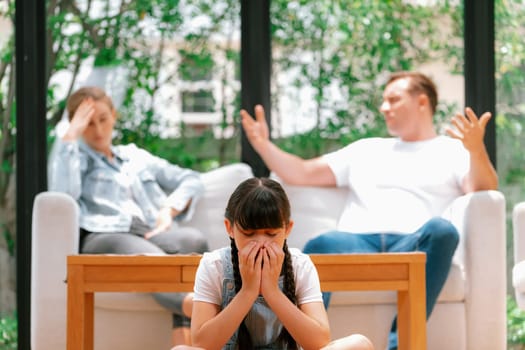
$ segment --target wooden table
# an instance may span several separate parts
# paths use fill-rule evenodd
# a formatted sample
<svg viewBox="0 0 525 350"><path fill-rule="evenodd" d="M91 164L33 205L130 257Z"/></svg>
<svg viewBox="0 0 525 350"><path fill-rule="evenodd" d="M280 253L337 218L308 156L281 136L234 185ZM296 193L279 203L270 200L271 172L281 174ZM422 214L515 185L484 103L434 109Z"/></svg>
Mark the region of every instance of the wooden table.
<svg viewBox="0 0 525 350"><path fill-rule="evenodd" d="M426 301L425 270L426 254L421 252L408 253L355 254L323 255L310 255L318 270L322 291L379 290L397 290L397 306L398 350L423 350L427 349L426 338Z"/></svg>
<svg viewBox="0 0 525 350"><path fill-rule="evenodd" d="M93 350L94 302L94 292L185 292L192 291L195 274L201 255L144 256L106 255L73 255L67 257L68 284L67 327L67 350ZM397 290L399 350L426 350L425 262L426 258L425 253L382 253L380 254L336 254L311 255L319 274L322 290L327 291L354 290Z"/></svg>

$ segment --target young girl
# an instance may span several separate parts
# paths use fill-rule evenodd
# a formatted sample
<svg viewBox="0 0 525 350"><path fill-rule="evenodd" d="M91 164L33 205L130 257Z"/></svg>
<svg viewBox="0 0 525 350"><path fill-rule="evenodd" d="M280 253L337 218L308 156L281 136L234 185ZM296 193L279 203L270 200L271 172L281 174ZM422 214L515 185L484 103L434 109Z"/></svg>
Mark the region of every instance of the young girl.
<svg viewBox="0 0 525 350"><path fill-rule="evenodd" d="M278 182L264 178L251 178L241 183L232 194L226 208L224 223L232 245L203 255L196 276L191 328L193 346L209 350L214 349L337 349L370 350L374 348L365 336L353 335L330 343L330 333L327 315L323 305L319 279L315 267L308 256L295 249L288 249L286 240L294 224L290 217L290 206L287 196Z"/></svg>

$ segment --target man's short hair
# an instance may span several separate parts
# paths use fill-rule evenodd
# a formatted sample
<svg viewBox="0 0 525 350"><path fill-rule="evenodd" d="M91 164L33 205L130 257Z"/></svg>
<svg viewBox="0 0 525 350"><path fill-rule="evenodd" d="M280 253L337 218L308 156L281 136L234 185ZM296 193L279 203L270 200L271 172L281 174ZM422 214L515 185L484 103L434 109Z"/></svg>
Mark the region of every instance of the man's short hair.
<svg viewBox="0 0 525 350"><path fill-rule="evenodd" d="M409 84L408 92L411 94L425 94L429 98L432 114L436 112L438 100L438 95L436 87L433 81L427 76L419 72L407 71L392 73L386 85L388 85L393 82L400 79L408 78Z"/></svg>

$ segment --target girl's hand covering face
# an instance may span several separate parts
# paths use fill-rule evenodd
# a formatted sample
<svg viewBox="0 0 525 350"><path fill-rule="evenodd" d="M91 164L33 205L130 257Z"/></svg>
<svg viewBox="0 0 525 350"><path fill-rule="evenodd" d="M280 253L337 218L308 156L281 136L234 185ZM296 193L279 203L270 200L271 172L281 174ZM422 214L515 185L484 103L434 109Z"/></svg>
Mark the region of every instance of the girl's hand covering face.
<svg viewBox="0 0 525 350"><path fill-rule="evenodd" d="M275 242L266 242L261 249L260 253L263 257L262 265L261 286L261 293L263 296L268 293L279 289L278 284L279 277L281 273L282 268L285 256L282 246L280 246Z"/></svg>
<svg viewBox="0 0 525 350"><path fill-rule="evenodd" d="M271 290L278 290L278 280L281 273L285 255L283 249L286 240L293 226L293 221L290 220L284 227L276 228L250 229L243 229L236 225L225 219L225 226L229 236L233 239L238 250L239 266L242 282L242 288L249 288L249 290L256 290L258 294L263 294ZM264 290L261 289L264 282Z"/></svg>
<svg viewBox="0 0 525 350"><path fill-rule="evenodd" d="M256 292L264 296L265 294L279 289L278 284L279 277L281 273L285 255L281 246L275 242L265 242L251 241L239 251L239 269L243 283L243 287L252 292Z"/></svg>
<svg viewBox="0 0 525 350"><path fill-rule="evenodd" d="M263 257L263 254L259 254L262 246L260 242L252 241L246 244L238 253L239 262L239 266L242 282L242 288L248 291L259 294L260 292L261 275L262 273L261 269Z"/></svg>

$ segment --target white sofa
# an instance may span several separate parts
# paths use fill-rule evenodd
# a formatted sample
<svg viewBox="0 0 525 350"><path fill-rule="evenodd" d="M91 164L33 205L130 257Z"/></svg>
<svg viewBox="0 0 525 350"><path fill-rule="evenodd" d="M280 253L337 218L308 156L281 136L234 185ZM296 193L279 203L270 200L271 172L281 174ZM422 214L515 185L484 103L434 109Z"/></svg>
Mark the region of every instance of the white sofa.
<svg viewBox="0 0 525 350"><path fill-rule="evenodd" d="M495 190L464 195L452 204L446 215L459 227L461 239L450 275L428 324L428 350L506 350L505 203L503 195ZM78 228L76 218L78 210L74 201L65 194L45 192L36 196L33 212L32 306L31 341L33 350L50 350L65 349L66 311L66 255L78 253ZM171 315L163 309L147 294L96 293L95 308L95 350L170 349ZM359 331L371 338L378 350L385 349L388 330L395 311L395 292L335 292L328 312L334 338ZM285 186L291 202L295 225L288 245L301 248L308 239L335 227L346 192L340 189ZM229 244L223 226L223 211L229 196L238 183L252 175L250 168L243 164L234 164L203 174L206 191L189 225L196 226L208 234L211 249Z"/></svg>
<svg viewBox="0 0 525 350"><path fill-rule="evenodd" d="M520 309L525 310L525 202L519 202L513 208L513 229L514 251L514 266L512 272L512 280L517 304Z"/></svg>

